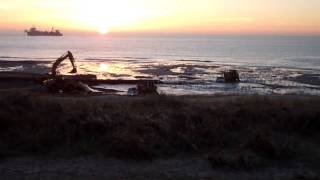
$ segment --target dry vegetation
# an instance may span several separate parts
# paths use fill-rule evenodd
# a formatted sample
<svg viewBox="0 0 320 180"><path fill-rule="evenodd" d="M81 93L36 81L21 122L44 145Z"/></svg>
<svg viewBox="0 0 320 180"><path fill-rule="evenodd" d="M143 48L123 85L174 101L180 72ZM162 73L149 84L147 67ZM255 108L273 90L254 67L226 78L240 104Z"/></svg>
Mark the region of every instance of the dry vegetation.
<svg viewBox="0 0 320 180"><path fill-rule="evenodd" d="M65 157L97 154L112 157L140 160L150 160L158 158L167 158L180 154L205 156L214 168L228 168L247 171L253 168L270 167L276 163L290 165L292 161L314 169L320 168L320 109L320 98L316 97L271 96L217 97L189 97L151 96L133 98L112 96L99 98L93 97L88 98L54 97L41 96L30 94L14 94L1 95L0 104L0 158L28 156L61 156Z"/></svg>

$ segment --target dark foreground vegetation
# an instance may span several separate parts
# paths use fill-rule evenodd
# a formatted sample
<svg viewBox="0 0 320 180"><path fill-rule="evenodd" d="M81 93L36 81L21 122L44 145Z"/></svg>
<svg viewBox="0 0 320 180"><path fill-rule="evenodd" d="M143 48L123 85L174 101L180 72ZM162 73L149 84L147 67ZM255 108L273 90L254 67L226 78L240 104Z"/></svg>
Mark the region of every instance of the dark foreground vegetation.
<svg viewBox="0 0 320 180"><path fill-rule="evenodd" d="M0 97L0 159L25 156L69 157L89 155L97 155L142 161L173 157L182 154L188 156L200 155L206 158L213 168L225 168L249 171L254 168L262 168L277 165L291 166L296 165L316 169L320 169L320 97L269 96L197 97L189 97L151 96L134 98L113 96L105 97L56 97L42 96L26 93L9 93Z"/></svg>

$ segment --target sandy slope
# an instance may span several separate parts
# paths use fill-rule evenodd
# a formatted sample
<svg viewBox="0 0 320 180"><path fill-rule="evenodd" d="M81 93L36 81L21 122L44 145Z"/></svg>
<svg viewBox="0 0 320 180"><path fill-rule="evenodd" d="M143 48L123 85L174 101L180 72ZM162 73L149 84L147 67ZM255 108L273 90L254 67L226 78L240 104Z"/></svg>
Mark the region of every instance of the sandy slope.
<svg viewBox="0 0 320 180"><path fill-rule="evenodd" d="M320 124L319 97L313 96L183 96L179 97L169 96L153 96L131 97L113 96L61 95L54 95L32 90L20 89L1 90L0 104L0 179L136 179L319 179L320 156L319 131Z"/></svg>

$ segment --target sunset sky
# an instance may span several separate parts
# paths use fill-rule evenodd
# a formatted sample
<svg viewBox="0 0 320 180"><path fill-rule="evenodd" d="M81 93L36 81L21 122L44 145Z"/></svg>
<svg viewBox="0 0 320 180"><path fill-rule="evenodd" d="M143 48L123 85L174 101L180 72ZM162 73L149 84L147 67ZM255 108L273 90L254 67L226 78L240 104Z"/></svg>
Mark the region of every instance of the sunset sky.
<svg viewBox="0 0 320 180"><path fill-rule="evenodd" d="M145 32L180 33L258 33L276 34L278 33L309 34L320 34L320 0L0 0L0 30L22 30L28 28L32 25L36 25L37 27L49 29L53 26L60 29L68 31L121 32Z"/></svg>

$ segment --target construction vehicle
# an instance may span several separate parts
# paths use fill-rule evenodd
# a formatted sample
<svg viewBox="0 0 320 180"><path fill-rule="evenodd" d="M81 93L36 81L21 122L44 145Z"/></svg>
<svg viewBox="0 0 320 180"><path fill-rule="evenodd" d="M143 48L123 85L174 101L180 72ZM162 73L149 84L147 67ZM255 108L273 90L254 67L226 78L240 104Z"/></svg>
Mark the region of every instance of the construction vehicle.
<svg viewBox="0 0 320 180"><path fill-rule="evenodd" d="M225 72L224 71L224 76L225 82L230 83L235 83L240 82L239 74L237 70L230 70Z"/></svg>
<svg viewBox="0 0 320 180"><path fill-rule="evenodd" d="M130 88L128 90L127 95L129 96L146 95L157 95L159 94L157 90L157 87L154 82L150 81L144 81L146 82L141 81L143 82L139 82L136 87Z"/></svg>
<svg viewBox="0 0 320 180"><path fill-rule="evenodd" d="M96 75L92 75L88 74L84 75L58 75L57 69L64 60L69 59L72 65L72 69L69 73L73 74L77 73L77 68L75 64L75 59L73 55L70 51L68 51L60 57L53 63L50 75L42 82L48 91L53 93L64 92L68 93L72 92L72 93L76 92L95 93L99 93L106 92L98 88L92 89L88 84L93 85L99 83L99 82L104 83L122 83L127 81L123 80L97 80ZM129 89L129 95L133 96L137 95L146 94L157 94L157 88L154 81L134 81L138 84L136 88ZM88 83L87 85L84 82Z"/></svg>
<svg viewBox="0 0 320 180"><path fill-rule="evenodd" d="M69 73L73 74L77 73L77 68L75 64L75 59L73 55L70 51L67 51L67 52L57 59L53 64L51 69L51 73L47 79L43 81L43 84L49 92L57 93L60 92L77 92L75 91L84 92L97 92L97 91L89 87L88 85L81 82L82 79L88 79L95 80L97 76L93 75L75 75L71 76L63 75L58 75L57 69L58 67L64 60L69 59L73 68Z"/></svg>
<svg viewBox="0 0 320 180"><path fill-rule="evenodd" d="M157 87L154 82L150 81L148 81L139 83L138 82L137 89L140 95L141 94L152 94L156 95L158 94L157 89Z"/></svg>
<svg viewBox="0 0 320 180"><path fill-rule="evenodd" d="M51 71L51 75L52 77L56 77L57 73L57 69L58 67L61 63L62 62L66 59L69 58L69 59L71 63L73 68L69 73L77 73L77 69L75 64L75 60L73 54L69 51L67 51L67 52L57 59L53 64Z"/></svg>
<svg viewBox="0 0 320 180"><path fill-rule="evenodd" d="M223 72L223 77L217 77L216 82L221 83L236 83L240 82L239 74L237 70L231 70Z"/></svg>

